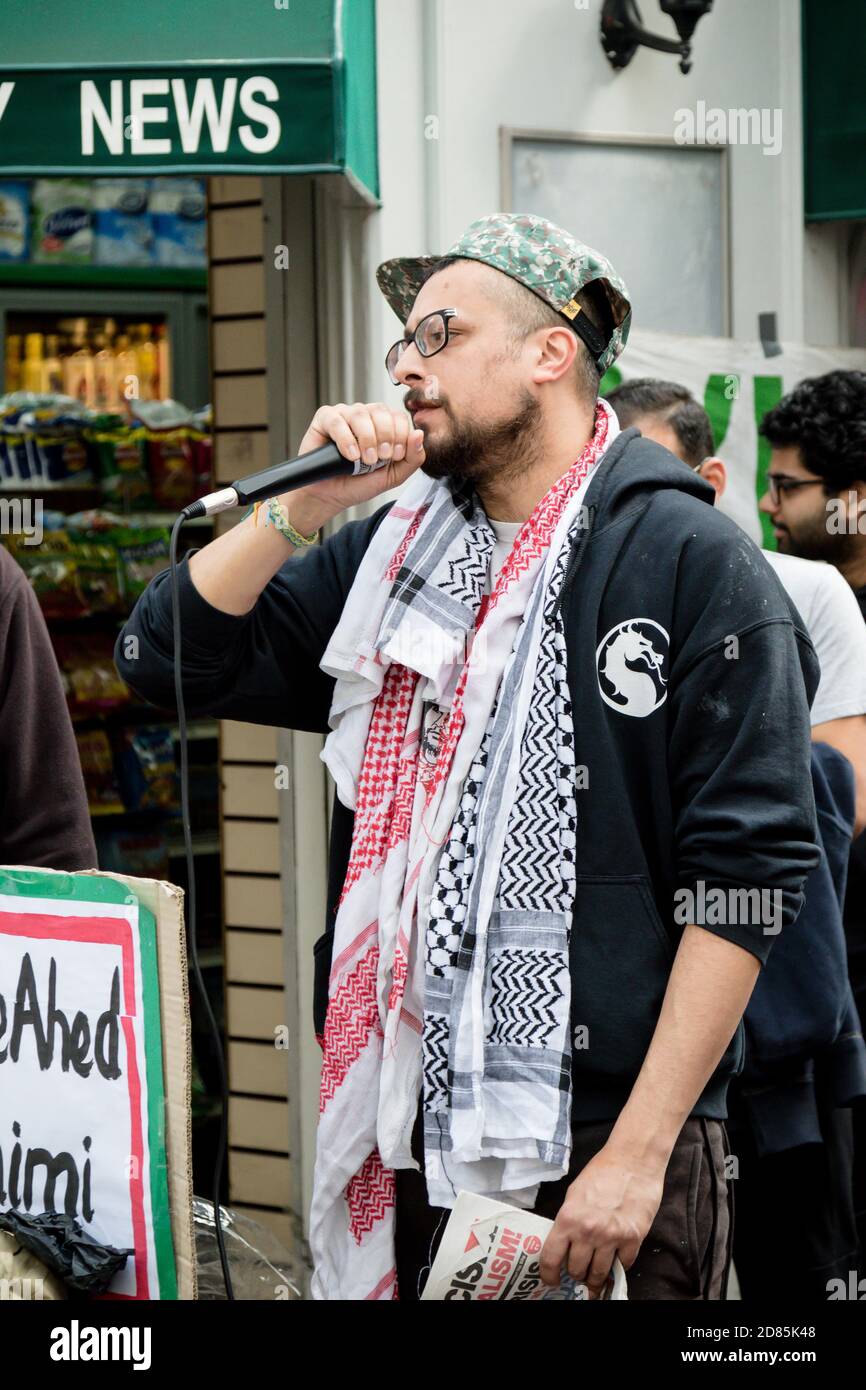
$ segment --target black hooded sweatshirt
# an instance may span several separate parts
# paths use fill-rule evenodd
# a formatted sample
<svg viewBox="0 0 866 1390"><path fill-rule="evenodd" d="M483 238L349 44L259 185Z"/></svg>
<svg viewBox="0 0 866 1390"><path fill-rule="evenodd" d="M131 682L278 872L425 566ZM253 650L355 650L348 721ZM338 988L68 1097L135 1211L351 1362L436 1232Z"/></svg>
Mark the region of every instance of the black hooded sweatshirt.
<svg viewBox="0 0 866 1390"><path fill-rule="evenodd" d="M625 1104L651 1042L684 923L695 922L765 961L775 938L801 911L804 879L820 858L810 764L810 710L820 666L802 620L756 545L734 522L713 508L714 490L666 450L627 429L601 459L585 495L587 522L575 539L561 595L579 776L576 902L570 937L572 1021L581 1043L573 1051L573 1120L612 1120ZM250 613L239 617L216 610L197 592L184 560L179 567L183 644L183 684L188 713L326 733L333 683L318 667L368 543L391 502L370 517L344 525L322 545L289 559L268 584ZM140 696L167 709L174 705L170 583L167 571L152 580L120 635L115 654L119 672ZM326 931L315 947L315 1028L323 1032L336 906L348 863L354 815L336 799L331 830ZM691 1114L724 1119L728 1081L743 1068L742 1023ZM694 899L674 898L679 889L689 889ZM727 906L713 907L721 889Z"/></svg>

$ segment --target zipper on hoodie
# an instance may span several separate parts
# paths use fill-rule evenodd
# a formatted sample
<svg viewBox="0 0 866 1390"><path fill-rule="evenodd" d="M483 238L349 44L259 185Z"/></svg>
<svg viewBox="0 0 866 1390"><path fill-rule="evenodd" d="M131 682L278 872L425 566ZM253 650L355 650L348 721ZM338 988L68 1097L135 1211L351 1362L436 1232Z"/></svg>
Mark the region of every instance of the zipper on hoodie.
<svg viewBox="0 0 866 1390"><path fill-rule="evenodd" d="M550 623L554 622L560 610L565 593L575 576L582 560L586 544L591 533L591 528L581 531L574 544L558 597L548 620ZM614 451L620 452L624 446L639 435L638 429L630 427L626 430L621 432L613 443L609 452L602 460L599 466L603 467L615 455ZM599 493L599 501L594 510L597 517L601 517L604 496L607 486L608 479L606 476Z"/></svg>
<svg viewBox="0 0 866 1390"><path fill-rule="evenodd" d="M575 540L560 590L553 608L547 621L551 624L555 622L568 586L576 574L580 564L589 532L581 531L580 535Z"/></svg>

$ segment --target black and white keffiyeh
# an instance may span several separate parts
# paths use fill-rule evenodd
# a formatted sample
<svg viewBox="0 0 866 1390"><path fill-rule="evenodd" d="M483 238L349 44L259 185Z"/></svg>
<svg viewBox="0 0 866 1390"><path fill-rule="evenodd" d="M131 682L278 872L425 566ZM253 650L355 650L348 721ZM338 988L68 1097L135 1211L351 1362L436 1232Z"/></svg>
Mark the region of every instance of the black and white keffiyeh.
<svg viewBox="0 0 866 1390"><path fill-rule="evenodd" d="M573 544L585 520L583 501L594 468L619 430L611 409L599 401L593 438L523 525L488 597L484 592L495 536L475 494L416 473L381 523L363 559L321 667L336 680L324 759L355 822L349 866L337 913L325 1038L311 1229L316 1298L389 1298L396 1293L393 1243L394 1169L417 1167L409 1146L420 1097L424 1116L424 1167L430 1204L451 1207L462 1189L531 1206L539 1184L566 1173L570 1154L571 1073L569 935L574 900L576 822L574 724L567 679L565 639L557 602ZM425 711L431 702L444 712L434 764L420 755Z"/></svg>

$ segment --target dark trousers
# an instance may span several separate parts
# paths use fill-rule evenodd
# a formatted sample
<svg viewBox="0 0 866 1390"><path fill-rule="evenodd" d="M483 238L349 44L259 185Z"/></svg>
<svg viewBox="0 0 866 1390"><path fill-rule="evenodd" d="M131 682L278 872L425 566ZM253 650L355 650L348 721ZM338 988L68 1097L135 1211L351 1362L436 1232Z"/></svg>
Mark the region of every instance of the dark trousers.
<svg viewBox="0 0 866 1390"><path fill-rule="evenodd" d="M729 1264L732 1221L724 1163L730 1151L723 1122L691 1118L685 1123L668 1163L661 1206L633 1264L627 1272L629 1300L718 1300L725 1296ZM423 1288L449 1212L428 1205L424 1174L410 1170L396 1171L396 1253L399 1299L416 1302ZM572 1153L568 1176L541 1186L533 1211L554 1220L573 1179L607 1141L615 1121L575 1125L573 1130ZM422 1162L421 1127L416 1122L412 1145L413 1155Z"/></svg>
<svg viewBox="0 0 866 1390"><path fill-rule="evenodd" d="M854 1104L851 1109L853 1141L853 1173L852 1180L854 1213L860 1257L860 1277L866 1277L866 1099L860 1098Z"/></svg>
<svg viewBox="0 0 866 1390"><path fill-rule="evenodd" d="M848 1287L848 1275L859 1266L858 1236L852 1188L854 1145L850 1109L818 1108L823 1143L804 1144L759 1158L748 1119L735 1083L728 1090L730 1136L739 1167L736 1188L737 1217L733 1256L743 1302L761 1302L783 1298L827 1302L829 1280L841 1278Z"/></svg>

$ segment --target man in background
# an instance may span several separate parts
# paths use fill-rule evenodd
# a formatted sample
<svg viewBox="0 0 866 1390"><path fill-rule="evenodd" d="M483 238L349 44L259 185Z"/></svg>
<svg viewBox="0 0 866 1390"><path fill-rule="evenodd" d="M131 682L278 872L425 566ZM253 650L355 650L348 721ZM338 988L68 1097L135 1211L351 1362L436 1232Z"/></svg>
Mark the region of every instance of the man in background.
<svg viewBox="0 0 866 1390"><path fill-rule="evenodd" d="M764 417L759 430L772 446L768 491L760 501L760 510L771 517L780 553L825 561L836 567L852 589L866 619L866 372L840 370L804 380Z"/></svg>
<svg viewBox="0 0 866 1390"><path fill-rule="evenodd" d="M866 372L838 370L803 381L766 415L759 430L772 447L768 490L759 506L772 520L780 552L786 555L823 560L836 569L849 586L866 620ZM866 836L861 832L851 848L845 906L845 921L850 975L861 1022L866 1018ZM855 1200L861 1247L866 1249L866 1106L855 1107Z"/></svg>
<svg viewBox="0 0 866 1390"><path fill-rule="evenodd" d="M823 1289L826 1273L835 1274L858 1259L857 1245L863 1246L862 1180L855 1169L856 1135L864 1102L842 1109L832 1102L828 1053L817 1067L815 1092L804 1085L799 1103L802 1113L788 1122L787 1140L808 1135L812 1126L811 1105L821 1103L820 1144L801 1143L763 1157L736 1080L731 1089L731 1133L741 1164L741 1199L734 1241L734 1259L746 1298L763 1285L772 1265L771 1247L786 1246L783 1278L790 1276L801 1294ZM855 835L861 835L866 815L866 634L856 600L843 576L832 566L797 554L764 550L764 554L801 615L820 659L821 678L811 709L812 743L832 745L848 759L854 771L856 791ZM727 483L727 466L716 456L708 412L678 383L646 378L625 383L608 396L622 427L636 426L642 434L667 448L713 486L721 500ZM807 882L804 919L825 926L836 905L815 873ZM767 493L761 500L761 510L775 512L779 505L781 472L796 464L784 447L781 459L774 450ZM790 1194L800 1192L798 1221L790 1222ZM811 527L800 516L794 525L808 536L819 529L813 516ZM783 1013L790 1003L781 980L776 1005ZM815 918L809 917L811 888ZM776 538L789 532L779 524Z"/></svg>
<svg viewBox="0 0 866 1390"><path fill-rule="evenodd" d="M42 612L26 577L9 553L0 545L0 864L75 870L97 867L97 858L79 756L58 668Z"/></svg>
<svg viewBox="0 0 866 1390"><path fill-rule="evenodd" d="M846 756L854 769L857 798L855 836L866 828L866 632L847 583L831 564L816 564L817 554L782 548L783 527L775 525L780 551L762 550L803 619L821 663L821 680L811 709L812 741L829 743ZM685 386L662 380L645 378L625 383L606 397L616 412L622 428L636 426L642 434L667 448L713 486L720 502L727 483L727 466L715 455L710 417ZM769 499L777 494L777 474L782 477L782 462L774 452L769 478L770 488L760 502L761 510L774 512L778 505ZM863 573L866 586L866 540L863 536ZM864 394L864 435L866 431L866 398ZM765 432L769 415L761 428Z"/></svg>

